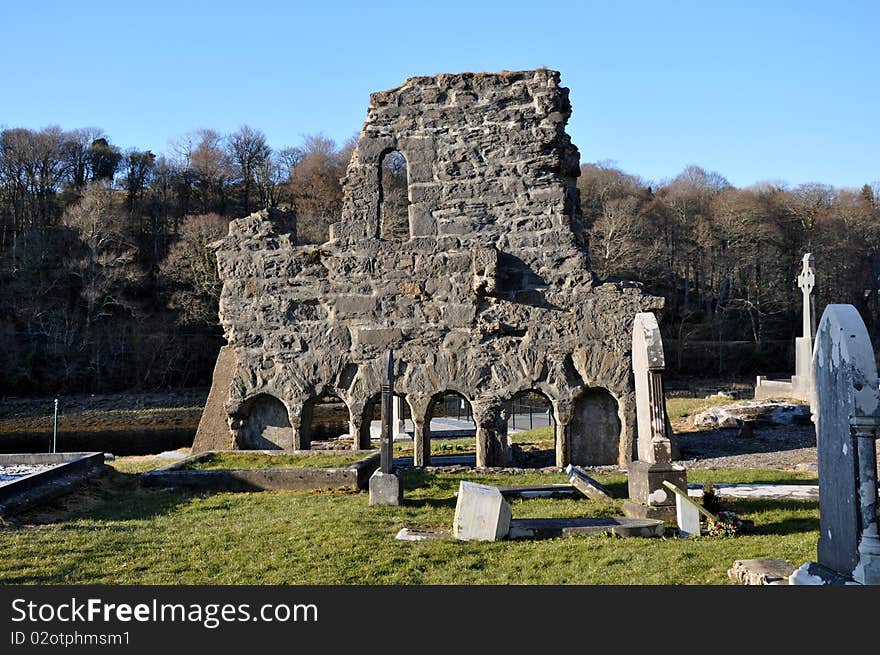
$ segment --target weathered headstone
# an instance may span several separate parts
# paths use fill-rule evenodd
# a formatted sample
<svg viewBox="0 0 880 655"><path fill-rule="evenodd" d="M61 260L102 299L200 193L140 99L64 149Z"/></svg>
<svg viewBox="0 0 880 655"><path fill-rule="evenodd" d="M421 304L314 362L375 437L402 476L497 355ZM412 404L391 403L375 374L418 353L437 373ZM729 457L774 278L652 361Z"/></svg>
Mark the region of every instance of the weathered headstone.
<svg viewBox="0 0 880 655"><path fill-rule="evenodd" d="M717 521L717 517L700 505L692 501L688 496L686 491L682 491L679 487L668 481L664 481L662 485L671 492L675 499L676 515L676 520L680 537L696 536L701 535L700 515L705 516L708 520Z"/></svg>
<svg viewBox="0 0 880 655"><path fill-rule="evenodd" d="M865 326L857 310L852 305L828 305L822 317L817 334L813 366L814 391L812 405L817 434L819 483L820 531L818 546L818 564L863 584L880 584L880 539L877 522L877 491L875 442L880 421L880 393L873 349Z"/></svg>
<svg viewBox="0 0 880 655"><path fill-rule="evenodd" d="M506 537L509 531L512 514L509 505L497 488L461 480L459 489L453 524L453 535L459 540L497 541Z"/></svg>
<svg viewBox="0 0 880 655"><path fill-rule="evenodd" d="M591 499L606 501L612 499L606 488L590 476L581 468L570 464L565 471L573 487L584 496Z"/></svg>
<svg viewBox="0 0 880 655"><path fill-rule="evenodd" d="M371 476L369 484L369 505L399 505L402 501L403 489L400 479L393 471L393 437L394 433L393 418L393 356L391 350L386 350L383 357L383 377L381 403L381 421L380 468Z"/></svg>
<svg viewBox="0 0 880 655"><path fill-rule="evenodd" d="M816 333L814 308L812 294L815 284L815 273L812 253L805 253L802 259L802 269L797 279L798 285L803 297L802 324L802 336L795 339L795 374L788 380L770 380L763 376L757 376L755 391L755 399L765 399L777 397L786 397L809 400L813 384L812 361L814 337Z"/></svg>
<svg viewBox="0 0 880 655"><path fill-rule="evenodd" d="M672 445L668 431L663 384L665 361L662 341L658 324L654 314L645 312L636 314L632 334L632 359L636 398L637 425L637 458L628 467L629 500L624 504L624 513L630 517L662 519L671 522L676 513L674 500L664 487L663 482L668 480L682 489L686 489L686 472L682 466L672 463Z"/></svg>

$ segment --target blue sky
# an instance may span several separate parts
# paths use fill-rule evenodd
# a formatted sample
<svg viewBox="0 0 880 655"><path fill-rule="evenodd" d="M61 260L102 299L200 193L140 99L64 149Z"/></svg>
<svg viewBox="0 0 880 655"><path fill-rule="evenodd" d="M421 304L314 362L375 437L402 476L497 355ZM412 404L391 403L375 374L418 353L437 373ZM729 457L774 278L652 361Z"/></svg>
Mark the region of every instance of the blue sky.
<svg viewBox="0 0 880 655"><path fill-rule="evenodd" d="M169 139L203 126L230 133L244 123L263 130L274 147L298 144L303 135L321 131L340 142L361 129L370 92L398 86L406 77L444 72L513 70L547 66L561 71L563 84L571 89L573 112L568 129L584 161L611 160L625 170L655 181L673 176L691 162L721 173L738 187L765 180L783 180L792 185L815 181L850 187L880 179L880 1L815 2L499 2L385 2L155 1L142 4L114 2L24 2L0 0L0 127L102 127L116 144L167 151Z"/></svg>

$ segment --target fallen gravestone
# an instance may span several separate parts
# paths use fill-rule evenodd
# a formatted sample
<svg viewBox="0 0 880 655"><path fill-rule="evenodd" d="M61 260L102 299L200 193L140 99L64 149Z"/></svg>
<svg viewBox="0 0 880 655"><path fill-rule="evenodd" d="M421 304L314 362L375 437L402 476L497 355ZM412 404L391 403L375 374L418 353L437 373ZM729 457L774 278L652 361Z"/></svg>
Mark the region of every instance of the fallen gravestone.
<svg viewBox="0 0 880 655"><path fill-rule="evenodd" d="M404 527L399 530L395 537L398 540L407 541L453 540L453 535L448 529L440 528L430 528Z"/></svg>
<svg viewBox="0 0 880 655"><path fill-rule="evenodd" d="M453 524L453 535L457 540L497 541L506 538L510 527L511 517L510 506L496 487L469 482L461 480L459 488Z"/></svg>
<svg viewBox="0 0 880 655"><path fill-rule="evenodd" d="M861 584L880 584L880 535L878 531L877 504L876 440L880 417L880 392L873 348L863 321L853 305L831 305L826 306L817 332L813 363L813 396L811 404L816 423L819 481L820 532L818 546L818 563L807 563L790 576L792 584L814 583L816 578L832 584L848 577Z"/></svg>
<svg viewBox="0 0 880 655"><path fill-rule="evenodd" d="M676 501L676 518L680 537L698 536L701 534L700 519L700 514L713 522L718 520L716 516L700 505L692 501L687 494L669 481L663 481L663 485L672 492Z"/></svg>
<svg viewBox="0 0 880 655"><path fill-rule="evenodd" d="M662 519L671 522L675 512L673 499L664 488L663 483L669 480L682 488L687 487L686 472L684 468L672 462L672 451L671 430L666 412L663 379L665 364L663 345L656 317L650 312L636 313L632 333L632 360L635 388L637 419L637 458L628 465L629 500L624 504L624 513L629 517Z"/></svg>
<svg viewBox="0 0 880 655"><path fill-rule="evenodd" d="M566 469L566 473L573 487L584 496L593 500L601 500L606 501L612 499L606 488L597 481L591 477L581 468L570 464Z"/></svg>

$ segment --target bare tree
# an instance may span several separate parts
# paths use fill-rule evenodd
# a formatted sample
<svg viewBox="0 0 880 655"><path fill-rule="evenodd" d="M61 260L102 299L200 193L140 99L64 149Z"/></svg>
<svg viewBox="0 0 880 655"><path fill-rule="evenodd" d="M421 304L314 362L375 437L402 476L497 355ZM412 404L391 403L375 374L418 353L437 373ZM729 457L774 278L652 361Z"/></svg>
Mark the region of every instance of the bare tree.
<svg viewBox="0 0 880 655"><path fill-rule="evenodd" d="M242 186L243 204L245 214L249 214L251 210L250 199L251 193L256 185L256 169L265 166L271 155L271 150L266 141L265 135L261 132L245 125L228 138L229 155L234 164L237 176Z"/></svg>

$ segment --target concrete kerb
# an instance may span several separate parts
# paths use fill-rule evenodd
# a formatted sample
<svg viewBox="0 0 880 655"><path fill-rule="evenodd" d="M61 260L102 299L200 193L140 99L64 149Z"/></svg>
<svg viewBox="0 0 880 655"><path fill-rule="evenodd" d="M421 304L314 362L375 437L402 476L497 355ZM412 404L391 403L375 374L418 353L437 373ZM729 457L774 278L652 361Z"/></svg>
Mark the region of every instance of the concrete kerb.
<svg viewBox="0 0 880 655"><path fill-rule="evenodd" d="M204 452L142 474L141 479L144 485L150 487L166 487L220 491L251 492L267 490L297 490L348 489L356 491L367 489L370 476L379 467L379 454L374 450L363 451L364 457L346 467L301 467L246 469L190 470L189 466L215 454L247 452L272 456L287 455L312 455L325 454L329 451L311 450L305 451L261 450L247 451L235 450L205 451ZM346 454L353 451L339 451Z"/></svg>

